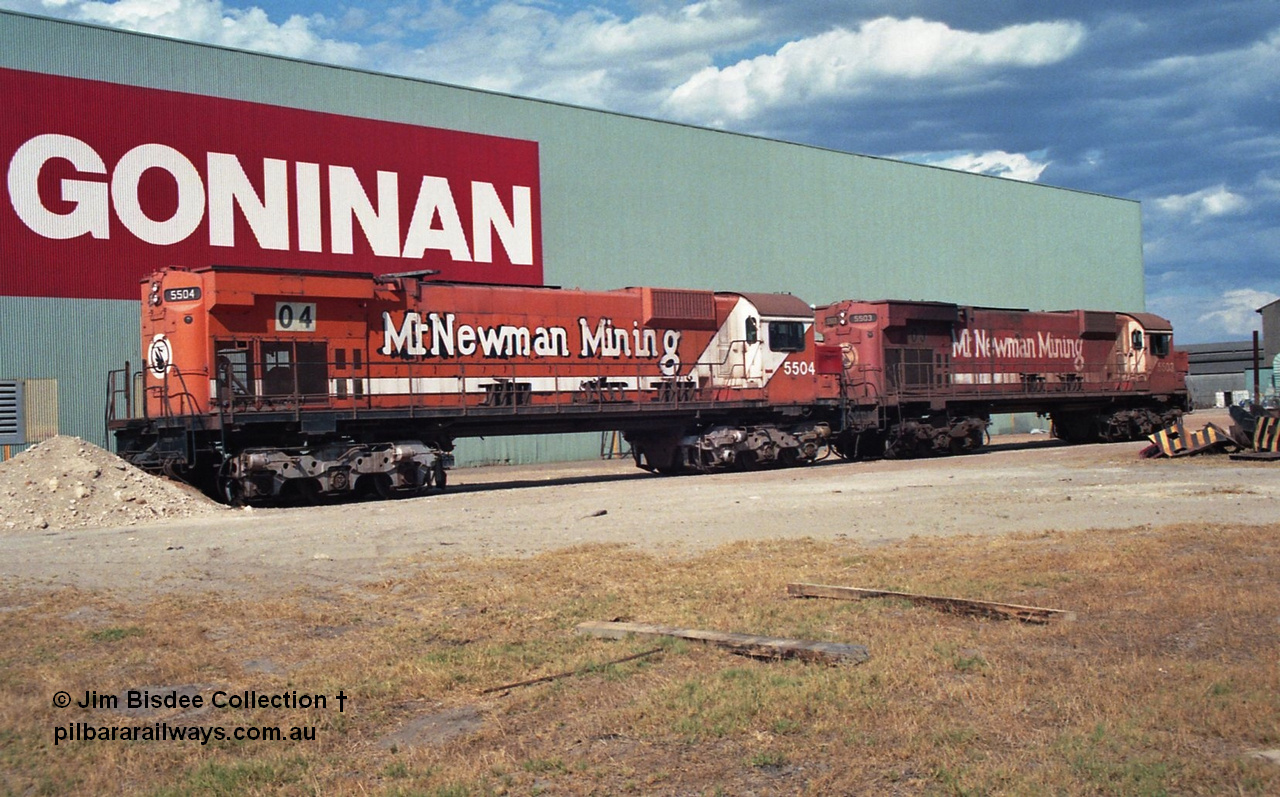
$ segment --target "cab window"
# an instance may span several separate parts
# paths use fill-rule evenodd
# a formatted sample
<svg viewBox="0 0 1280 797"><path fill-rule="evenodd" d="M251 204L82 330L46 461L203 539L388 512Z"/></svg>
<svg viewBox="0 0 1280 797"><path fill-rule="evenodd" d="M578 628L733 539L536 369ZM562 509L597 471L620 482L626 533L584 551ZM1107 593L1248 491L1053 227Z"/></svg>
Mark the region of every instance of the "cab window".
<svg viewBox="0 0 1280 797"><path fill-rule="evenodd" d="M216 376L220 398L227 399L253 395L254 382L250 374L249 346L247 341L216 341L215 346Z"/></svg>
<svg viewBox="0 0 1280 797"><path fill-rule="evenodd" d="M758 320L754 317L747 317L745 324L745 339L746 343L751 344L757 343L759 338L758 331Z"/></svg>
<svg viewBox="0 0 1280 797"><path fill-rule="evenodd" d="M1148 335L1151 353L1157 357L1165 357L1169 355L1171 346L1171 335L1167 334L1157 334L1153 333Z"/></svg>
<svg viewBox="0 0 1280 797"><path fill-rule="evenodd" d="M777 352L799 352L805 350L805 335L803 322L795 321L771 321L767 323L768 333L768 345L771 350Z"/></svg>
<svg viewBox="0 0 1280 797"><path fill-rule="evenodd" d="M1135 350L1142 350L1144 347L1144 340L1143 331L1134 329L1131 334L1131 348Z"/></svg>
<svg viewBox="0 0 1280 797"><path fill-rule="evenodd" d="M327 345L323 343L296 341L264 341L261 345L262 391L264 396L278 396L297 395L310 396L327 394Z"/></svg>

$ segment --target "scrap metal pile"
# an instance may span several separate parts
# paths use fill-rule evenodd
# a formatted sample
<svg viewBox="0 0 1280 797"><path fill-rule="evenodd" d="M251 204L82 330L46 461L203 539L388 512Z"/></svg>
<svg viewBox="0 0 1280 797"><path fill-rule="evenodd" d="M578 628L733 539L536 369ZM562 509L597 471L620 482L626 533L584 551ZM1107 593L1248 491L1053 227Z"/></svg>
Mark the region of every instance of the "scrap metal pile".
<svg viewBox="0 0 1280 797"><path fill-rule="evenodd" d="M1233 423L1229 431L1209 422L1200 430L1188 432L1181 418L1175 423L1148 437L1152 444L1142 451L1144 457L1179 457L1203 453L1229 453L1234 460L1249 460L1272 461L1280 460L1280 410L1263 408L1255 404L1248 407L1232 406L1229 411Z"/></svg>

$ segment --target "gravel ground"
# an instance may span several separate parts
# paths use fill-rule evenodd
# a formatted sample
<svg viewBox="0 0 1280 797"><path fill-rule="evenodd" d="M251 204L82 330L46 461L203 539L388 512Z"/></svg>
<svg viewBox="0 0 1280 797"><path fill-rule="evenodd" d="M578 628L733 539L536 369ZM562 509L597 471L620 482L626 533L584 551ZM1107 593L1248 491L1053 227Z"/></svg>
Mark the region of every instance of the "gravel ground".
<svg viewBox="0 0 1280 797"><path fill-rule="evenodd" d="M670 478L638 472L628 460L526 467L495 467L454 471L449 491L407 500L286 509L221 509L182 488L113 464L111 456L81 442L61 467L12 477L17 457L0 474L0 495L6 496L5 517L25 518L42 506L48 527L15 526L0 536L0 581L13 585L127 590L248 590L261 593L383 579L418 568L446 566L456 556L528 556L546 550L591 543L634 545L649 551L686 555L738 540L813 537L873 545L914 535L998 534L1094 528L1117 529L1187 522L1273 524L1280 518L1280 464L1234 462L1221 455L1170 460L1140 460L1141 444L1066 446L1042 437L997 438L989 451L964 457L859 463L827 462L800 469ZM72 498L81 485L93 494L75 500L77 528L55 529L53 507ZM142 489L164 489L162 501ZM165 512L166 516L146 519L146 512Z"/></svg>
<svg viewBox="0 0 1280 797"><path fill-rule="evenodd" d="M158 520L220 514L223 508L185 485L152 476L130 465L106 450L75 437L57 436L41 443L0 464L0 533L51 529L100 528L147 523Z"/></svg>

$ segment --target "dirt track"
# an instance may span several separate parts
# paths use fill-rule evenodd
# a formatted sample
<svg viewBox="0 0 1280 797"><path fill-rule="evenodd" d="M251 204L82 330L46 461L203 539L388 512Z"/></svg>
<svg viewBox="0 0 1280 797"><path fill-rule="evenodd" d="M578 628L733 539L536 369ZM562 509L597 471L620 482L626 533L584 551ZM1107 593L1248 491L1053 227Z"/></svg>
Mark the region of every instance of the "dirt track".
<svg viewBox="0 0 1280 797"><path fill-rule="evenodd" d="M679 478L654 477L635 470L629 461L455 471L450 491L411 500L290 509L224 510L208 516L158 521L126 528L19 531L0 536L0 580L12 584L149 592L168 589L233 589L267 593L309 585L334 585L385 578L413 568L441 566L458 556L518 556L585 543L620 543L681 555L742 539L813 537L873 544L914 535L992 534L1220 521L1273 524L1280 515L1280 465L1233 462L1222 456L1164 460L1140 460L1140 444L1066 447L1041 437L998 438L988 452L959 458L871 463L825 463L802 469Z"/></svg>

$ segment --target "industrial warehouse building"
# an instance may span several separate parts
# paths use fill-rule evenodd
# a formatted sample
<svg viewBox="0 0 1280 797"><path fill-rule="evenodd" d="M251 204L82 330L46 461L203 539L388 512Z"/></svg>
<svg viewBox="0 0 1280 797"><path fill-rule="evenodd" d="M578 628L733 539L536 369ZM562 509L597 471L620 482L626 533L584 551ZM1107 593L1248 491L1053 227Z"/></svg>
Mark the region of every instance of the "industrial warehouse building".
<svg viewBox="0 0 1280 797"><path fill-rule="evenodd" d="M1220 408L1233 405L1252 397L1250 370L1252 365L1253 347L1250 341L1225 342L1187 345L1179 347L1188 352L1189 366L1187 385L1194 409Z"/></svg>
<svg viewBox="0 0 1280 797"><path fill-rule="evenodd" d="M1136 202L474 90L0 11L0 84L6 108L0 126L0 156L8 186L0 207L0 442L19 444L61 432L103 443L106 371L139 360L139 279L159 266L224 264L389 273L433 269L443 278L606 289L633 285L790 292L815 305L848 297L917 299L1036 309L1081 308L1142 311L1144 303L1140 206ZM459 443L460 460L523 460L593 454L600 442L569 438Z"/></svg>
<svg viewBox="0 0 1280 797"><path fill-rule="evenodd" d="M1187 385L1194 409L1224 407L1258 400L1269 406L1276 406L1278 381L1280 373L1280 299L1269 303L1256 311L1261 317L1261 334L1252 341L1245 340L1179 346L1189 354L1189 370Z"/></svg>

